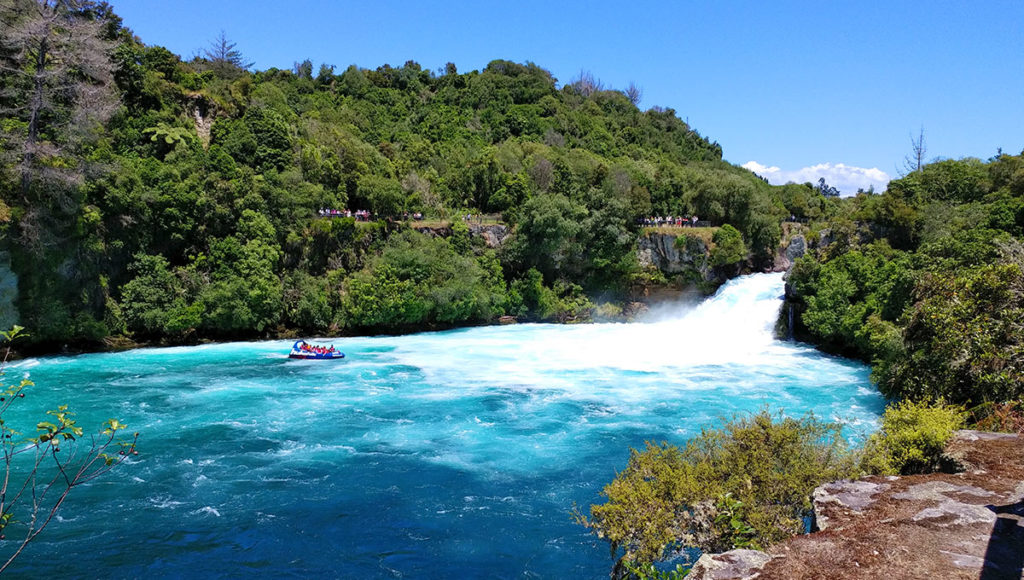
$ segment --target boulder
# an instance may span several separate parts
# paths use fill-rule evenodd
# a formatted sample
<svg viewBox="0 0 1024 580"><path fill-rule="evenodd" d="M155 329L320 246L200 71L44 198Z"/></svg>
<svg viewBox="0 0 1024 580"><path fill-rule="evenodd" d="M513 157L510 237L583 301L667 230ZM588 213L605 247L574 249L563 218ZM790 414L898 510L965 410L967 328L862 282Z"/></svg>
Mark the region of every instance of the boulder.
<svg viewBox="0 0 1024 580"><path fill-rule="evenodd" d="M890 488L888 484L861 480L855 481L844 480L826 484L818 487L813 494L813 503L815 515L815 522L817 529L822 530L828 529L831 520L842 521L849 521L849 517L861 515L865 509L873 505L878 494Z"/></svg>
<svg viewBox="0 0 1024 580"><path fill-rule="evenodd" d="M675 244L677 236L669 234L651 233L641 237L639 241L638 256L639 261L642 266L652 266L667 274L678 274L683 272L687 265L694 263L691 256L686 260Z"/></svg>
<svg viewBox="0 0 1024 580"><path fill-rule="evenodd" d="M738 549L719 554L703 554L694 565L686 578L690 580L747 580L759 577L761 570L773 557L761 551L741 549Z"/></svg>
<svg viewBox="0 0 1024 580"><path fill-rule="evenodd" d="M9 329L19 322L20 316L17 308L18 288L18 275L12 270L9 252L0 252L0 329L4 330Z"/></svg>
<svg viewBox="0 0 1024 580"><path fill-rule="evenodd" d="M785 256L791 263L805 254L807 250L807 245L806 240L803 235L794 235L789 241L784 253Z"/></svg>

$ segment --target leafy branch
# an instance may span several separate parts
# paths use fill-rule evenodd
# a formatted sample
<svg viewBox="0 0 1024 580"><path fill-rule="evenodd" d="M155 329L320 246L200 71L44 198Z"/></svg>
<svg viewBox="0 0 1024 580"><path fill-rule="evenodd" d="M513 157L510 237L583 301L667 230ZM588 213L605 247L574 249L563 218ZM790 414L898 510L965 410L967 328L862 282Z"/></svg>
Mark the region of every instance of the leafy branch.
<svg viewBox="0 0 1024 580"><path fill-rule="evenodd" d="M108 419L99 433L85 438L83 429L77 425L74 414L65 404L48 411L49 419L37 422L35 435L26 437L7 423L5 419L15 402L23 400L33 383L25 378L16 384L8 385L0 384L0 451L3 457L3 474L0 486L0 549L8 547L8 534L17 534L19 539L12 539L13 551L5 557L0 555L0 575L4 572L24 550L49 524L74 488L97 479L138 453L136 446L139 434L135 431L130 438L120 438L121 433L128 427L116 419ZM21 326L15 326L11 331L0 331L0 337L7 345L0 367L0 381L9 359L11 341L26 335Z"/></svg>

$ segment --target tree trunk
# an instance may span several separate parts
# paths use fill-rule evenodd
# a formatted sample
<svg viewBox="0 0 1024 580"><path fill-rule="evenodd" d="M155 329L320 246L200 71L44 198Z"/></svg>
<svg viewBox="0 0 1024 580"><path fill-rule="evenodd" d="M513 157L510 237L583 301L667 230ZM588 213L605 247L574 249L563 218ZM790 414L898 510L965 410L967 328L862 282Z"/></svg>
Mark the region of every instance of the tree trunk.
<svg viewBox="0 0 1024 580"><path fill-rule="evenodd" d="M34 73L34 87L32 96L30 100L29 123L24 149L21 176L22 198L27 203L31 185L32 167L35 161L35 145L38 139L40 119L44 101L46 63L48 48L49 25L47 27L46 34L41 38L36 58L36 69Z"/></svg>

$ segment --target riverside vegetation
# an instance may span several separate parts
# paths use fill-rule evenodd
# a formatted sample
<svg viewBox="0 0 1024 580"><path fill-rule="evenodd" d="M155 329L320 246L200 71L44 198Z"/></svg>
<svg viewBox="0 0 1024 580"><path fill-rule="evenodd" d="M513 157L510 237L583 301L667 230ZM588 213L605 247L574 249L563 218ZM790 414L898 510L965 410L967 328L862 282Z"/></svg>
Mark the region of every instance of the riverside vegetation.
<svg viewBox="0 0 1024 580"><path fill-rule="evenodd" d="M645 575L644 567L685 544L708 549L763 545L800 529L811 487L825 479L865 472L906 472L933 467L942 442L964 413L995 428L1021 424L1024 255L1024 157L1000 153L989 160L941 160L916 167L881 194L867 192L842 200L825 183L772 187L750 172L722 161L722 148L690 128L670 109L639 110L637 90L608 90L587 74L562 84L536 64L493 60L483 71L424 70L415 62L369 69L299 62L290 70L251 71L240 51L223 35L202 55L187 61L135 37L106 3L51 0L9 0L0 4L5 33L0 39L0 234L18 284L17 298L2 315L32 329L31 348L49 352L66 343L95 347L118 337L176 342L294 333L388 332L494 321L504 314L539 320L586 316L597 302L627 301L638 287L665 280L638 264L635 251L641 219L650 215L697 215L713 224L711 265L733 272L770 267L788 216L806 223L787 230L807 236L811 250L794 265L789 285L795 335L825 349L870 361L882 393L903 403L886 413L880 434L857 453L844 448L836 427L813 419L774 418L768 411L706 433L683 448L654 444L632 454L629 465L606 490L609 502L578 518L611 543L620 575ZM500 249L485 248L456 216L481 213L500 214L513 233ZM408 211L452 225L449 237L432 237L412 231L401 219ZM370 211L381 219L369 222L319 215L323 207Z"/></svg>
<svg viewBox="0 0 1024 580"><path fill-rule="evenodd" d="M32 331L29 347L50 351L65 344L93 347L117 337L171 342L260 337L283 333L389 332L493 321L505 314L534 319L585 318L597 302L620 303L659 274L641 268L634 253L642 217L696 215L715 226L730 225L742 238L744 253L723 252L718 259L759 268L771 264L784 216L820 214L829 204L820 190L808 185L772 187L746 170L722 161L722 147L696 133L669 108L638 109L638 92L605 89L587 73L561 85L541 66L496 60L481 71L459 73L453 63L435 73L413 62L370 69L298 62L292 70L249 71L241 52L223 36L191 61L136 39L106 3L12 0L0 6L0 17L11 34L0 39L3 158L0 162L0 210L4 248L18 277L17 320ZM513 233L499 249L483 248L456 220L450 238L433 238L409 230L402 218L408 213L447 223L466 214L500 214ZM374 222L319 215L323 208L372 212Z"/></svg>
<svg viewBox="0 0 1024 580"><path fill-rule="evenodd" d="M893 402L882 417L881 430L859 449L847 450L837 434L840 424L827 425L812 417L802 419L774 418L767 412L733 421L678 448L667 444L649 444L644 451L633 451L628 465L604 491L607 503L591 507L589 517L577 513L579 521L610 542L616 562L613 577L676 577L682 572L662 571L651 564L688 547L714 551L765 545L803 530L800 517L809 515L811 491L822 482L867 474L922 474L942 468L942 450L954 431L970 421L977 428L1024 433L1024 274L1024 156L999 154L989 160L940 160L922 165L891 183L883 194L862 193L829 205L830 213L791 230L809 237L811 250L795 263L787 283L787 308L794 308L792 333L825 349L871 362L873 380Z"/></svg>

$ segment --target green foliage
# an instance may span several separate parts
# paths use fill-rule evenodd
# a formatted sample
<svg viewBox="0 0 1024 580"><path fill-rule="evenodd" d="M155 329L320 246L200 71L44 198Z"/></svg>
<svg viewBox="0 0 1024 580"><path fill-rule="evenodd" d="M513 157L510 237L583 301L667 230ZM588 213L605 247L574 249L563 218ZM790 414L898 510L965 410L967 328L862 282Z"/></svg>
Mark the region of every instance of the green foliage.
<svg viewBox="0 0 1024 580"><path fill-rule="evenodd" d="M479 257L459 253L447 240L432 238L407 230L392 237L368 269L357 273L347 279L342 299L346 325L356 328L391 327L416 324L453 324L476 320L492 320L505 313L509 298L499 266L491 254L484 254Z"/></svg>
<svg viewBox="0 0 1024 580"><path fill-rule="evenodd" d="M136 276L122 287L122 311L129 329L146 334L172 334L198 326L199 321L184 328L181 320L188 308L187 298L181 293L181 284L169 267L168 263L163 257L140 254L131 268Z"/></svg>
<svg viewBox="0 0 1024 580"><path fill-rule="evenodd" d="M904 351L883 363L878 372L880 389L891 397L941 397L957 403L1012 400L1024 394L1024 277L1020 263L988 265L954 274L924 276L916 288L914 307L905 318Z"/></svg>
<svg viewBox="0 0 1024 580"><path fill-rule="evenodd" d="M681 564L677 564L675 568L668 570L661 570L652 563L647 565L635 564L625 564L625 570L629 577L638 580L678 580L687 576L690 569L684 568Z"/></svg>
<svg viewBox="0 0 1024 580"><path fill-rule="evenodd" d="M765 546L803 531L803 517L811 511L810 494L820 483L854 475L854 460L846 448L837 425L822 422L810 415L801 419L774 417L766 410L752 416L736 418L717 430L705 430L681 449L672 445L648 443L643 451L632 450L627 468L602 490L608 502L591 506L589 518L577 513L579 521L611 544L613 554L619 558L613 576L624 574L626 566L645 565L662 558L669 547L681 546L716 552L742 546Z"/></svg>
<svg viewBox="0 0 1024 580"><path fill-rule="evenodd" d="M77 488L97 480L132 456L138 455L137 446L138 433L122 440L122 434L127 427L116 419L107 420L97 434L85 438L85 429L77 424L75 413L63 404L46 412L46 417L33 423L21 409L23 400L38 394L29 378L8 384L4 373L10 354L10 343L27 335L22 327L14 326L10 331L0 331L0 335L7 347L0 364L0 446L2 450L4 478L0 498L0 573L4 572L42 532L57 514L67 496ZM33 435L22 435L33 430Z"/></svg>
<svg viewBox="0 0 1024 580"><path fill-rule="evenodd" d="M386 178L370 175L360 179L358 189L358 198L366 201L374 213L382 217L386 216L390 217L397 216L405 209L405 195L399 182L393 179Z"/></svg>
<svg viewBox="0 0 1024 580"><path fill-rule="evenodd" d="M302 271L298 271L289 275L286 279L283 297L286 318L290 326L306 330L322 332L329 329L334 321L335 313L335 298L329 283L326 279L316 278Z"/></svg>
<svg viewBox="0 0 1024 580"><path fill-rule="evenodd" d="M866 472L878 474L903 474L930 473L940 468L942 451L955 430L963 427L966 415L962 407L949 405L940 400L936 404L926 400L917 402L906 400L888 406L883 416L881 429L867 441L861 465Z"/></svg>
<svg viewBox="0 0 1024 580"><path fill-rule="evenodd" d="M640 110L621 92L573 83L560 89L550 73L534 63L490 62L484 70L459 73L453 64L439 76L413 62L367 70L352 65L338 74L329 66L299 59L294 71L252 71L236 46L221 34L203 55L186 62L162 47L146 46L126 31L113 34L120 44L85 43L80 54L111 65L122 110L85 131L69 130L70 108L48 112L39 142L59 144L62 154L0 163L0 203L0 222L9 219L10 250L21 284L17 307L41 348L125 332L149 339L258 336L284 325L327 331L383 326L483 322L509 312L546 320L584 320L592 309L591 296L613 301L625 299L643 277L636 259L637 220L652 215L698 215L717 224L730 222L749 246L753 268L768 264L778 241L778 220L790 205L806 215L824 214L824 202L811 191L792 191L785 197L744 169L721 161L721 146L695 132L671 109ZM447 251L426 243L414 245L431 276L416 278L382 255L399 228L391 220L416 211L446 222L455 215L501 214L513 229L496 256L486 257L478 240L456 225ZM31 115L22 114L34 83L25 82L0 95L0 104L19 112L0 126L6 136L27 136ZM38 180L27 193L16 191L20 168L32 166L35 176L74 175L59 186ZM15 53L0 56L12 78L34 79L32 64ZM321 209L373 211L381 225L318 215ZM1019 223L1016 206L1008 203L990 215L993 223ZM1006 161L994 182L1015 185L1015 169ZM436 253L453 253L449 270L436 265ZM378 279L386 307L372 307Z"/></svg>
<svg viewBox="0 0 1024 580"><path fill-rule="evenodd" d="M724 541L736 548L747 549L761 549L756 539L758 531L748 523L749 513L743 502L733 498L731 492L727 492L716 501L715 508L717 514L714 519L714 523L719 535L723 537Z"/></svg>
<svg viewBox="0 0 1024 580"><path fill-rule="evenodd" d="M1024 332L1024 252L1020 239L1024 231L1024 180L1024 156L1000 155L986 162L970 159L937 161L892 182L883 195L864 194L834 203L827 221L814 226L827 237L820 248L797 261L790 278L798 318L797 335L831 350L859 356L874 363L873 376L882 392L894 399L928 400L942 399L959 404L991 404L1016 400L1024 394L1023 336Z"/></svg>
<svg viewBox="0 0 1024 580"><path fill-rule="evenodd" d="M514 244L510 251L514 260L520 262L527 268L535 268L551 278L576 271L577 265L574 259L582 252L578 237L581 231L581 220L586 216L586 209L562 195L537 195L527 201L522 210Z"/></svg>
<svg viewBox="0 0 1024 580"><path fill-rule="evenodd" d="M717 230L716 230L712 238L714 246L711 251L711 263L715 266L725 266L734 265L746 258L747 252L741 233L729 224L725 224Z"/></svg>

